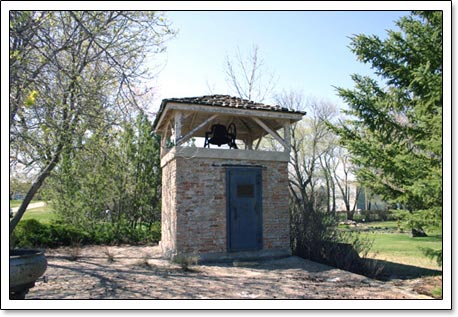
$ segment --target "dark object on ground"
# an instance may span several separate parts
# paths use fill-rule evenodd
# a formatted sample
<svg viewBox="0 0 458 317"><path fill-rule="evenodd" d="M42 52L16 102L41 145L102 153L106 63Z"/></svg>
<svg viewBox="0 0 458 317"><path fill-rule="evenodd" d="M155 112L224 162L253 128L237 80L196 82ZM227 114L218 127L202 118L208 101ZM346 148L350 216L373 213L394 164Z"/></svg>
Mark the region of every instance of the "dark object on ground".
<svg viewBox="0 0 458 317"><path fill-rule="evenodd" d="M427 234L422 230L424 229L417 229L413 228L411 231L411 236L414 237L427 237Z"/></svg>

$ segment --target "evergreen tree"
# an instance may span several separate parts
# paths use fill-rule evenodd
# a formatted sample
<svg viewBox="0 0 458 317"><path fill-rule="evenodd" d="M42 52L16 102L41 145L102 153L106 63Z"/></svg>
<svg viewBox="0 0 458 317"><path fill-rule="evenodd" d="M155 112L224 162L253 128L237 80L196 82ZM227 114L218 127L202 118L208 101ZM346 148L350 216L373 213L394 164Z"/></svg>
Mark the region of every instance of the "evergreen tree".
<svg viewBox="0 0 458 317"><path fill-rule="evenodd" d="M409 219L412 229L421 229L426 226L441 226L442 206L442 109L443 105L442 88L442 11L428 11L426 12L414 12L396 22L399 31L388 30L388 37L383 40L376 36L358 35L352 38L351 49L363 63L370 63L379 80L357 75L352 76L355 83L355 89L338 88L338 93L349 106L349 119L333 128L340 137L343 145L349 149L354 163L359 167L357 174L359 181L376 193L381 194L387 199L397 203L409 211L411 215Z"/></svg>

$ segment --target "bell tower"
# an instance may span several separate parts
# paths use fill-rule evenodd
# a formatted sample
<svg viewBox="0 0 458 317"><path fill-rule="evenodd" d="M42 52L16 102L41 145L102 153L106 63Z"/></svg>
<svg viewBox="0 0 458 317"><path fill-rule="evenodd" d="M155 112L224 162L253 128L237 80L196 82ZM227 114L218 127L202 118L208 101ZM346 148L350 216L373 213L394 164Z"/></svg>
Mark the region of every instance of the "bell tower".
<svg viewBox="0 0 458 317"><path fill-rule="evenodd" d="M235 258L246 257L250 258L284 256L289 255L291 251L290 245L288 201L288 165L290 149L290 125L300 120L305 113L225 95L212 95L199 97L164 99L153 124L155 131L161 135L162 201L161 247L164 256L171 258L177 255L196 255L200 261L222 261Z"/></svg>

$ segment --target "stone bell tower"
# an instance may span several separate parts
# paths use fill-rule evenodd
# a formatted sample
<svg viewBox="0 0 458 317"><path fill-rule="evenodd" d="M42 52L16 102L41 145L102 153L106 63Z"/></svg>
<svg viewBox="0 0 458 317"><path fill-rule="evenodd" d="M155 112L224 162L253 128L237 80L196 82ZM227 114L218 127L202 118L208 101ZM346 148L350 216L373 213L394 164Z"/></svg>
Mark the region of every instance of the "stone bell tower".
<svg viewBox="0 0 458 317"><path fill-rule="evenodd" d="M291 254L290 241L290 221L288 209L288 165L290 149L290 124L300 120L305 113L224 95L213 95L199 97L163 99L153 126L156 132L161 135L162 199L162 236L160 244L165 257L172 257L178 255L196 255L202 261L222 261L238 257L286 256ZM275 150L260 150L261 140L269 134L276 144Z"/></svg>

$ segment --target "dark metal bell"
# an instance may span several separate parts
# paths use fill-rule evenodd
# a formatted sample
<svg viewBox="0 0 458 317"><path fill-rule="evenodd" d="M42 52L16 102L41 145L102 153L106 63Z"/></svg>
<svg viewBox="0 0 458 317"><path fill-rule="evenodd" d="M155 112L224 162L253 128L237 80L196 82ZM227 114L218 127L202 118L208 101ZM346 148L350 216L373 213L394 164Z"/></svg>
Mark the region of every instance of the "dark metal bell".
<svg viewBox="0 0 458 317"><path fill-rule="evenodd" d="M232 122L227 130L224 125L219 124L215 124L211 127L211 131L205 133L205 142L204 147L209 147L209 144L213 144L219 147L224 144L228 144L230 148L238 149L235 142L236 138L236 130L235 126Z"/></svg>
<svg viewBox="0 0 458 317"><path fill-rule="evenodd" d="M224 125L217 124L212 127L213 136L210 138L209 143L212 144L220 146L224 144L228 144L231 140L228 135L226 128Z"/></svg>

